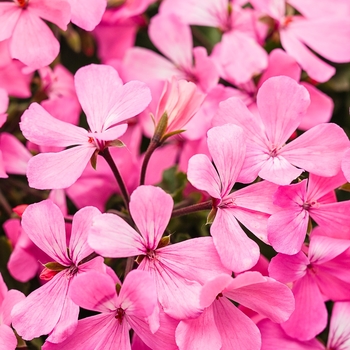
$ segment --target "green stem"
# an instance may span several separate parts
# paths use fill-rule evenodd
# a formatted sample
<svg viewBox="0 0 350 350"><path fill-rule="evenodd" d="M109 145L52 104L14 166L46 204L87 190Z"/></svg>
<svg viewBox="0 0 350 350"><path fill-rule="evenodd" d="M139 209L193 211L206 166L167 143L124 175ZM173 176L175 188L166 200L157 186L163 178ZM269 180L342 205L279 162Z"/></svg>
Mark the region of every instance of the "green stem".
<svg viewBox="0 0 350 350"><path fill-rule="evenodd" d="M173 210L171 217L177 217L193 213L204 210L208 210L212 209L213 205L213 204L212 200L209 200L209 201L198 203L182 208Z"/></svg>
<svg viewBox="0 0 350 350"><path fill-rule="evenodd" d="M106 161L110 167L117 181L121 191L122 196L125 206L129 212L129 206L130 198L129 194L122 177L110 153L108 148L103 149L105 150L99 152L99 153Z"/></svg>

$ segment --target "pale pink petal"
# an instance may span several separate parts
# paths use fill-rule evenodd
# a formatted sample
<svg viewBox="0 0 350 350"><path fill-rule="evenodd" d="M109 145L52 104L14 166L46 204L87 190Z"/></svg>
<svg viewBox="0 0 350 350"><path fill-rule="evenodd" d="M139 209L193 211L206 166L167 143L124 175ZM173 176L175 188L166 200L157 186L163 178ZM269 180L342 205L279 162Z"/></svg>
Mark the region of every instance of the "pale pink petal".
<svg viewBox="0 0 350 350"><path fill-rule="evenodd" d="M69 0L71 7L72 16L71 17L71 21L78 26L88 31L92 31L101 20L106 8L107 3L106 0L90 0L82 2L79 0Z"/></svg>
<svg viewBox="0 0 350 350"><path fill-rule="evenodd" d="M195 187L200 190L206 191L210 196L217 199L221 198L221 181L219 176L217 172L212 163L206 155L202 154L196 154L189 160L188 165L188 169L187 176L190 183Z"/></svg>
<svg viewBox="0 0 350 350"><path fill-rule="evenodd" d="M231 190L241 170L244 160L246 147L244 138L243 129L232 124L225 125L211 128L208 132L208 147L216 168L219 174L221 182L221 197L226 196Z"/></svg>
<svg viewBox="0 0 350 350"><path fill-rule="evenodd" d="M314 339L307 341L300 341L288 336L283 330L280 325L274 323L266 319L258 323L258 327L261 333L262 339L262 345L261 350L275 350L279 348L286 350L324 350L324 345L316 339Z"/></svg>
<svg viewBox="0 0 350 350"><path fill-rule="evenodd" d="M258 329L252 320L245 315L233 304L225 297L222 297L213 303L212 307L214 311L214 317L216 325L221 337L222 345L222 349L259 350L261 347L261 337Z"/></svg>
<svg viewBox="0 0 350 350"><path fill-rule="evenodd" d="M129 335L129 328L128 323L124 321L120 324L115 317L115 312L111 313L105 313L97 315L80 320L74 334L63 342L59 344L55 344L47 342L42 349L45 350L85 350L89 348L96 350L116 349L131 350Z"/></svg>
<svg viewBox="0 0 350 350"><path fill-rule="evenodd" d="M304 277L296 282L293 287L293 291L295 298L295 310L289 319L289 320L282 324L282 327L288 335L299 340L309 340L313 338L325 328L327 324L327 311L321 294L314 279L307 273Z"/></svg>
<svg viewBox="0 0 350 350"><path fill-rule="evenodd" d="M132 194L130 200L130 212L136 225L144 239L145 245L147 249L154 250L157 246L169 222L173 206L173 200L170 195L166 193L159 187L147 186L139 186Z"/></svg>
<svg viewBox="0 0 350 350"><path fill-rule="evenodd" d="M313 50L320 55L333 62L342 63L350 61L350 49L347 44L346 38L350 36L350 24L347 18L338 16L336 17L326 17L306 20L298 19L298 21L293 21L290 25L290 29L295 36L301 41Z"/></svg>
<svg viewBox="0 0 350 350"><path fill-rule="evenodd" d="M268 240L275 250L281 253L292 255L298 253L301 249L305 238L309 220L309 212L301 208L298 210L296 209L282 210L272 215L268 220Z"/></svg>
<svg viewBox="0 0 350 350"><path fill-rule="evenodd" d="M69 284L69 280L66 276L66 271L62 271L55 276L48 282L33 292L24 300L14 306L12 313L13 320L12 321L13 326L23 339L30 340L39 336L50 333L60 319L67 294Z"/></svg>
<svg viewBox="0 0 350 350"><path fill-rule="evenodd" d="M291 78L284 76L273 77L264 82L260 88L257 95L257 104L262 121L264 124L267 136L272 147L278 147L284 144L297 128L310 103L310 99L307 90Z"/></svg>
<svg viewBox="0 0 350 350"><path fill-rule="evenodd" d="M87 143L88 139L87 131L84 129L72 124L64 122L51 116L42 106L36 103L32 103L28 109L23 114L21 118L20 127L23 134L30 141L39 145L48 146L66 147L73 145Z"/></svg>
<svg viewBox="0 0 350 350"><path fill-rule="evenodd" d="M299 83L306 88L310 94L310 98L311 102L308 109L301 122L298 129L303 130L307 130L319 124L329 122L332 116L334 105L333 100L329 96L322 92L312 85L304 82Z"/></svg>
<svg viewBox="0 0 350 350"><path fill-rule="evenodd" d="M153 79L164 80L170 80L172 76L176 76L180 79L185 78L185 74L180 71L175 65L165 58L154 52L148 49L143 48L139 47L133 47L127 51L123 59L123 70L127 76L128 80L137 79L147 82Z"/></svg>
<svg viewBox="0 0 350 350"><path fill-rule="evenodd" d="M30 187L38 189L57 189L66 188L70 186L80 177L93 154L95 150L94 146L86 145L74 147L57 153L47 153L39 154L32 158L28 163L27 174L29 185Z"/></svg>
<svg viewBox="0 0 350 350"><path fill-rule="evenodd" d="M341 167L344 174L347 180L350 181L350 149L348 149L345 153L342 162Z"/></svg>
<svg viewBox="0 0 350 350"><path fill-rule="evenodd" d="M13 289L6 292L5 297L0 303L0 314L1 324L6 324L4 325L10 326L12 322L11 312L14 306L21 301L25 299L25 295L21 292ZM1 279L2 281L2 276Z"/></svg>
<svg viewBox="0 0 350 350"><path fill-rule="evenodd" d="M93 251L87 242L88 234L89 230L92 226L93 220L97 215L101 214L97 208L93 207L85 207L80 210L74 215L71 234L69 242L69 255L73 263L77 265L82 259L86 257L93 252Z"/></svg>
<svg viewBox="0 0 350 350"><path fill-rule="evenodd" d="M66 30L70 19L70 7L68 2L64 0L58 0L54 1L46 0L30 0L27 10L31 13L32 17L34 14L39 17L48 21L54 23L58 26L63 30Z"/></svg>
<svg viewBox="0 0 350 350"><path fill-rule="evenodd" d="M53 343L60 343L73 334L77 326L79 313L79 306L76 304L67 296L64 301L64 303L60 317L52 332L51 332L46 340Z"/></svg>
<svg viewBox="0 0 350 350"><path fill-rule="evenodd" d="M310 210L310 215L316 222L320 226L324 228L333 233L333 235L341 238L350 239L350 227L346 224L348 219L348 215L350 208L350 201L343 201L334 203L324 204L314 210Z"/></svg>
<svg viewBox="0 0 350 350"><path fill-rule="evenodd" d="M85 309L107 313L116 309L117 307L117 296L115 284L112 278L108 275L93 270L86 273L81 274L74 279L70 286L69 292L69 296L76 304Z"/></svg>
<svg viewBox="0 0 350 350"><path fill-rule="evenodd" d="M280 154L287 159L290 163L314 174L327 177L337 175L340 170L340 167L343 156L348 146L348 138L342 128L335 124L331 123L329 124L325 123L316 126L310 129L281 149Z"/></svg>
<svg viewBox="0 0 350 350"><path fill-rule="evenodd" d="M15 350L17 345L17 340L13 330L8 326L3 324L1 325L0 326L0 348L2 349L11 350Z"/></svg>
<svg viewBox="0 0 350 350"><path fill-rule="evenodd" d="M280 323L286 321L294 310L294 298L290 289L286 286L268 277L263 277L259 272L253 271L249 271L237 276L226 287L223 293L226 297L257 312L262 315L266 316L274 322Z"/></svg>
<svg viewBox="0 0 350 350"><path fill-rule="evenodd" d="M213 308L208 306L198 318L191 320L185 320L180 322L176 330L176 342L180 350L206 349L217 350L222 349L221 337L216 326L214 319Z"/></svg>
<svg viewBox="0 0 350 350"><path fill-rule="evenodd" d="M0 41L10 38L17 23L19 18L20 18L22 11L17 5L11 2L12 3L2 3L4 2L0 3L0 20L2 24L0 30Z"/></svg>
<svg viewBox="0 0 350 350"><path fill-rule="evenodd" d="M157 15L152 18L149 27L149 36L152 42L161 53L168 58L177 66L184 70L188 70L192 68L192 47L193 47L191 30L189 26L181 21L177 16L173 14L167 15Z"/></svg>
<svg viewBox="0 0 350 350"><path fill-rule="evenodd" d="M41 202L30 205L24 212L22 218L22 227L33 242L37 246L46 253L54 260L65 266L70 266L71 262L67 255L67 250L65 226L64 218L62 213L58 207L50 200L46 200Z"/></svg>
<svg viewBox="0 0 350 350"><path fill-rule="evenodd" d="M331 349L342 350L347 350L350 346L350 330L349 326L350 312L350 302L335 302L332 312L332 316L330 324L329 336L328 339L327 348Z"/></svg>
<svg viewBox="0 0 350 350"><path fill-rule="evenodd" d="M253 39L244 33L242 32L233 30L224 34L216 54L215 50L213 58L220 65L221 65L224 72L224 78L237 84L241 84L246 82L266 68L268 63L268 57L266 51Z"/></svg>
<svg viewBox="0 0 350 350"><path fill-rule="evenodd" d="M10 44L10 49L12 57L18 59L27 65L32 68L40 68L49 65L55 59L59 52L59 43L50 29L39 17L34 16L28 11L22 11L21 15L14 30Z"/></svg>
<svg viewBox="0 0 350 350"><path fill-rule="evenodd" d="M269 157L265 162L261 164L261 168L258 174L261 178L275 183L281 185L287 185L291 183L295 179L303 172L303 169L299 169L293 166L287 157L284 157L284 152L283 155L278 155L274 157L269 156ZM254 159L250 160L254 162Z"/></svg>
<svg viewBox="0 0 350 350"><path fill-rule="evenodd" d="M283 47L287 52L290 55L295 59L308 74L312 78L320 82L324 82L330 79L335 73L335 68L326 63L319 58L308 49L303 43L298 40L293 33L287 30L281 30L280 33L281 43Z"/></svg>
<svg viewBox="0 0 350 350"><path fill-rule="evenodd" d="M312 18L340 16L348 16L350 13L349 1L345 0L341 0L337 1L337 6L333 6L334 2L331 0L322 0L318 2L317 6L314 6L313 0L290 0L287 2L291 5L306 17L308 18ZM324 15L327 14L327 16Z"/></svg>
<svg viewBox="0 0 350 350"><path fill-rule="evenodd" d="M218 209L218 210L210 231L214 241L215 246L218 251L219 255L224 266L235 272L241 272L247 270L252 267L257 263L260 254L258 245L248 237L239 225L230 209Z"/></svg>
<svg viewBox="0 0 350 350"><path fill-rule="evenodd" d="M269 55L268 62L268 66L262 75L257 86L259 89L263 82L264 82L271 77L278 76L282 75L287 76L298 82L300 78L301 73L301 69L297 62L289 55L281 49L274 49ZM282 1L279 3L283 3Z"/></svg>
<svg viewBox="0 0 350 350"><path fill-rule="evenodd" d="M277 20L280 20L281 17L285 15L285 2L283 1L277 0L253 0L249 1L251 2L254 8L263 13L265 13Z"/></svg>
<svg viewBox="0 0 350 350"><path fill-rule="evenodd" d="M32 156L28 150L14 135L5 132L0 134L0 142L5 169L7 173L12 174L26 175L27 164Z"/></svg>
<svg viewBox="0 0 350 350"><path fill-rule="evenodd" d="M198 317L202 310L199 304L199 295L201 286L198 282L185 279L182 275L179 275L177 270L173 271L172 261L168 259L162 259L159 261L152 261L147 258L144 258L139 266L140 270L150 271L155 281L158 295L158 299L165 313L176 319L185 319Z"/></svg>
<svg viewBox="0 0 350 350"><path fill-rule="evenodd" d="M89 245L98 253L107 257L121 257L136 256L144 253L144 243L140 234L138 233L122 219L117 215L106 213L108 214L102 214L94 218L93 222L93 226L89 234L88 241Z"/></svg>
<svg viewBox="0 0 350 350"><path fill-rule="evenodd" d="M304 253L301 251L294 255L287 255L279 253L272 259L268 268L270 277L271 277L283 283L289 283L298 280L304 276L307 272L307 266L309 265L310 261Z"/></svg>

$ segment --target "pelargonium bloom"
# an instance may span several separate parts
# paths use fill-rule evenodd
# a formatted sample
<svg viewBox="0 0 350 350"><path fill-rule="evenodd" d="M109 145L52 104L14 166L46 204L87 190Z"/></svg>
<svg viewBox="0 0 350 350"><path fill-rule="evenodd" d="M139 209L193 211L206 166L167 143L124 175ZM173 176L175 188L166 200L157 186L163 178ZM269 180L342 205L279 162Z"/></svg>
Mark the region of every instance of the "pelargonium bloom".
<svg viewBox="0 0 350 350"><path fill-rule="evenodd" d="M79 69L75 76L75 86L79 101L86 115L90 131L54 118L39 105L35 102L23 113L20 125L22 132L28 140L41 146L74 147L55 153L42 153L34 157L29 161L27 175L30 186L39 189L56 189L69 187L79 178L94 153L103 150L125 133L127 127L126 120L136 115L145 109L151 99L150 91L144 83L133 81L123 85L116 71L110 66L93 64Z"/></svg>
<svg viewBox="0 0 350 350"><path fill-rule="evenodd" d="M13 325L17 332L27 341L44 334L50 334L48 340L52 342L61 342L74 331L78 320L79 308L68 296L70 285L76 276L92 269L104 272L105 268L102 257L96 257L92 260L84 261L94 251L87 245L87 235L93 219L99 212L95 207L86 207L77 212L73 217L72 230L69 241L66 234L64 218L60 209L50 199L28 206L22 216L22 226L31 240L43 251L52 258L53 262L47 263L40 277L49 282L34 291L21 302L16 305L12 311Z"/></svg>
<svg viewBox="0 0 350 350"><path fill-rule="evenodd" d="M236 98L231 98L221 103L218 112L212 121L215 126L230 123L241 126L244 130L247 142L247 149L246 158L238 181L246 183L254 181L257 176L280 185L287 185L305 170L317 175L326 177L335 176L340 171L341 161L349 143L348 138L343 130L338 125L330 123L319 124L287 144L286 143L301 122L310 102L309 94L305 88L289 77L285 76L277 76L269 79L264 82L258 92L257 99L258 116L253 115L247 108L242 101Z"/></svg>
<svg viewBox="0 0 350 350"><path fill-rule="evenodd" d="M140 186L132 193L130 203L130 213L139 231L137 231L116 215L108 213L95 217L89 237L89 244L96 252L106 257L125 257L138 256L137 261L139 265L138 269L148 271L155 281L159 301L165 313L176 319L192 318L198 316L201 311L198 298L202 285L209 279L221 273L228 273L227 269L223 266L217 253L211 237L201 237L188 240L175 244L169 244L169 238L161 238L170 219L173 206L173 201L171 196L158 187L148 186Z"/></svg>
<svg viewBox="0 0 350 350"><path fill-rule="evenodd" d="M292 293L288 287L268 277L263 277L259 272L246 272L233 279L228 275L220 275L207 282L201 292L200 303L204 309L203 313L196 319L181 321L176 331L176 341L180 350L202 349L221 350L241 349L248 350L261 350L261 337L258 329L254 322L234 305L230 299L253 310L278 323L286 321L294 309L294 301Z"/></svg>

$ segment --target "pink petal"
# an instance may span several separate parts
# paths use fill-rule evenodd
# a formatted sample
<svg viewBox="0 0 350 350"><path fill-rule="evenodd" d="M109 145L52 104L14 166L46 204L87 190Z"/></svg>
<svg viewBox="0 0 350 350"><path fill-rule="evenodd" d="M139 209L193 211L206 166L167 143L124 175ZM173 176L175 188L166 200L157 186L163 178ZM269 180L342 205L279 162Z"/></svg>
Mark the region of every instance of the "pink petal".
<svg viewBox="0 0 350 350"><path fill-rule="evenodd" d="M210 231L222 262L224 266L233 271L240 272L247 270L252 267L257 263L260 254L258 245L247 236L239 225L230 209L218 209L218 210Z"/></svg>
<svg viewBox="0 0 350 350"><path fill-rule="evenodd" d="M0 346L2 349L11 350L15 350L17 345L17 340L13 330L8 326L4 324L3 324L1 325L0 326Z"/></svg>
<svg viewBox="0 0 350 350"><path fill-rule="evenodd" d="M221 337L218 331L214 318L213 308L208 306L198 318L191 320L185 320L180 322L176 330L176 342L180 350L206 349L217 350L222 349Z"/></svg>
<svg viewBox="0 0 350 350"><path fill-rule="evenodd" d="M223 292L224 296L241 304L269 318L274 322L280 323L286 321L294 310L294 298L290 289L286 286L268 277L263 277L260 273L249 271L239 275L227 286Z"/></svg>
<svg viewBox="0 0 350 350"><path fill-rule="evenodd" d="M320 59L314 54L290 31L286 30L282 30L280 33L281 43L286 52L293 57L308 74L312 78L319 82L324 82L330 79L335 73L335 68L326 63Z"/></svg>
<svg viewBox="0 0 350 350"><path fill-rule="evenodd" d="M55 59L59 52L59 43L47 25L38 17L34 15L34 16L28 11L22 11L21 15L14 30L10 44L10 49L12 57L18 59L25 64L32 68L40 68L49 65Z"/></svg>
<svg viewBox="0 0 350 350"><path fill-rule="evenodd" d="M206 191L210 196L217 199L221 198L221 181L219 176L211 161L206 155L202 154L196 154L189 160L188 165L188 171L187 176L190 183L196 188L200 190Z"/></svg>
<svg viewBox="0 0 350 350"><path fill-rule="evenodd" d="M130 318L144 318L151 316L156 306L158 305L156 287L153 279L148 272L139 270L132 270L125 278L122 288L118 297L118 301L125 312Z"/></svg>
<svg viewBox="0 0 350 350"><path fill-rule="evenodd" d="M314 174L327 177L337 175L340 169L342 158L348 146L348 138L341 127L335 124L326 124L328 123L318 125L310 129L281 149L280 154L286 158L290 163Z"/></svg>
<svg viewBox="0 0 350 350"><path fill-rule="evenodd" d="M25 299L14 306L12 313L13 320L12 322L14 327L24 340L29 340L51 332L59 320L61 316L67 295L69 281L66 276L66 271L62 271L55 276L47 283L34 291ZM48 314L48 309L51 312Z"/></svg>
<svg viewBox="0 0 350 350"><path fill-rule="evenodd" d="M283 330L280 325L274 323L266 319L258 323L257 327L258 326L261 333L262 339L262 346L261 350L274 350L278 348L284 349L295 350L324 350L324 345L316 339L313 339L309 341L300 341L288 336Z"/></svg>
<svg viewBox="0 0 350 350"><path fill-rule="evenodd" d="M20 18L22 11L16 4L12 3L3 3L3 1L0 5L0 20L2 24L2 25L0 29L0 41L2 41L10 38L17 23L19 18Z"/></svg>
<svg viewBox="0 0 350 350"><path fill-rule="evenodd" d="M32 158L28 163L27 175L29 184L29 186L38 189L57 189L66 188L70 186L80 177L88 163L96 148L88 145L82 145L56 153L47 153L39 154Z"/></svg>
<svg viewBox="0 0 350 350"><path fill-rule="evenodd" d="M350 181L350 149L348 149L345 153L342 162L341 167L344 174L347 180Z"/></svg>
<svg viewBox="0 0 350 350"><path fill-rule="evenodd" d="M350 331L349 327L350 309L350 302L335 302L332 312L332 316L330 324L329 336L328 339L327 348L331 349L333 348L339 350L345 350L350 347Z"/></svg>
<svg viewBox="0 0 350 350"><path fill-rule="evenodd" d="M93 270L77 276L70 285L69 296L76 304L85 309L107 313L113 311L117 308L117 295L114 280L108 275Z"/></svg>
<svg viewBox="0 0 350 350"><path fill-rule="evenodd" d="M25 295L21 292L17 290L11 289L13 290L9 290L5 295L5 299L1 300L0 305L1 305L0 310L1 324L5 325L10 326L12 322L11 312L14 306L21 301L25 299Z"/></svg>
<svg viewBox="0 0 350 350"><path fill-rule="evenodd" d="M268 220L268 239L270 243L277 252L291 255L299 252L300 251L305 238L309 219L309 212L300 208L299 210L295 209L282 210L272 215Z"/></svg>
<svg viewBox="0 0 350 350"><path fill-rule="evenodd" d="M312 85L304 82L299 83L306 88L310 94L310 98L311 102L308 109L301 122L298 128L301 130L307 130L319 124L329 122L332 116L334 105L333 100L329 96L322 92Z"/></svg>
<svg viewBox="0 0 350 350"><path fill-rule="evenodd" d="M34 244L56 261L65 266L70 266L71 262L67 256L67 250L65 226L63 214L57 206L50 200L46 200L41 202L30 205L24 212L22 218L22 226L25 231Z"/></svg>
<svg viewBox="0 0 350 350"><path fill-rule="evenodd" d="M93 226L89 234L88 241L89 244L97 253L107 257L121 257L136 256L144 253L144 243L141 235L137 232L122 219L118 215L106 213L108 214L102 214L94 218L93 222Z"/></svg>
<svg viewBox="0 0 350 350"><path fill-rule="evenodd" d="M277 147L284 144L297 128L310 103L310 99L307 90L291 78L284 76L273 77L264 82L258 92L257 97L257 104L262 121L265 127L267 136L272 146Z"/></svg>
<svg viewBox="0 0 350 350"><path fill-rule="evenodd" d="M175 14L170 14L168 15L157 15L152 18L149 27L149 35L152 42L163 55L167 57L177 66L184 70L188 70L192 68L192 49L193 45L192 40L192 34L189 25L183 23Z"/></svg>
<svg viewBox="0 0 350 350"><path fill-rule="evenodd" d="M69 2L71 6L71 10L72 14L71 19L72 23L73 23L87 31L91 31L95 28L97 24L99 24L105 11L107 4L105 0L90 0L82 2L78 0L70 0Z"/></svg>
<svg viewBox="0 0 350 350"><path fill-rule="evenodd" d="M133 219L140 232L144 239L147 249L154 250L157 246L169 222L173 206L173 200L170 195L166 193L160 188L151 186L139 186L132 194L130 200L130 211Z"/></svg>
<svg viewBox="0 0 350 350"><path fill-rule="evenodd" d="M272 259L268 268L270 277L271 277L283 283L288 283L296 281L302 278L307 272L307 267L310 263L310 261L304 253L301 251L294 255L287 255L279 253Z"/></svg>
<svg viewBox="0 0 350 350"><path fill-rule="evenodd" d="M86 257L93 252L93 251L88 244L87 241L89 229L92 227L93 219L101 213L97 208L93 207L85 207L80 210L74 215L71 234L69 242L69 254L73 263L78 264L82 259Z"/></svg>
<svg viewBox="0 0 350 350"><path fill-rule="evenodd" d="M214 301L213 306L215 323L220 334L222 343L222 349L234 349L255 350L259 350L261 347L261 338L260 333L254 322L233 305L229 300L222 296L218 301Z"/></svg>
<svg viewBox="0 0 350 350"><path fill-rule="evenodd" d="M39 145L48 146L66 147L78 144L83 144L88 142L88 134L86 130L75 125L65 122L53 117L40 105L36 103L32 103L28 109L23 114L21 118L20 127L23 134L30 141Z"/></svg>
<svg viewBox="0 0 350 350"><path fill-rule="evenodd" d="M244 160L246 147L243 133L243 129L235 125L229 124L212 128L208 132L208 147L221 180L221 196L224 197L230 192L241 170Z"/></svg>
<svg viewBox="0 0 350 350"><path fill-rule="evenodd" d="M289 319L289 320L282 324L282 327L287 334L292 337L304 341L312 339L326 327L327 323L327 311L321 294L313 278L308 273L304 277L296 282L293 287L293 291L295 298L295 310Z"/></svg>

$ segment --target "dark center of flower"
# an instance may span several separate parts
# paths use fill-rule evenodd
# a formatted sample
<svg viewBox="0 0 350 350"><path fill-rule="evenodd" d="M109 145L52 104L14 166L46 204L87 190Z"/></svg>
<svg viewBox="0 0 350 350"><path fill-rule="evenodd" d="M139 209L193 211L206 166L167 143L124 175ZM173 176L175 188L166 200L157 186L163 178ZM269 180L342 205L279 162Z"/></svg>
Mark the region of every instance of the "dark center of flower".
<svg viewBox="0 0 350 350"><path fill-rule="evenodd" d="M121 324L125 315L125 311L121 308L118 308L116 311L115 319L116 318L118 320L119 324Z"/></svg>
<svg viewBox="0 0 350 350"><path fill-rule="evenodd" d="M22 8L26 8L28 4L29 0L15 0L16 3Z"/></svg>
<svg viewBox="0 0 350 350"><path fill-rule="evenodd" d="M216 300L219 300L220 297L223 297L223 295L221 291L216 297Z"/></svg>

